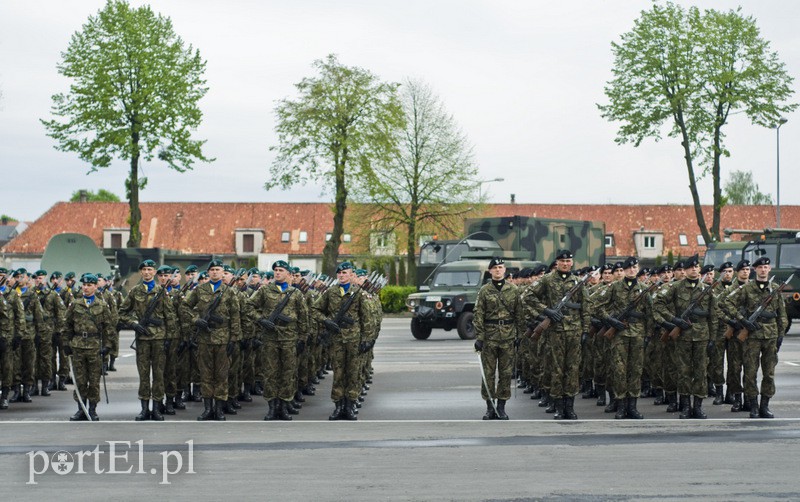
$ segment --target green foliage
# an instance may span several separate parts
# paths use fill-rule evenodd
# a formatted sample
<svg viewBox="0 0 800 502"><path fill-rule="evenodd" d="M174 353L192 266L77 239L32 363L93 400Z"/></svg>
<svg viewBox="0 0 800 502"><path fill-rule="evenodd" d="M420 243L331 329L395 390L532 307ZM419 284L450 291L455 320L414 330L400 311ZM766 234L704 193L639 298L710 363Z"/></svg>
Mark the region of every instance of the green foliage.
<svg viewBox="0 0 800 502"><path fill-rule="evenodd" d="M396 313L408 311L405 302L408 296L416 291L415 286L388 286L388 285L380 290L380 298L382 306L384 312L389 313Z"/></svg>
<svg viewBox="0 0 800 502"><path fill-rule="evenodd" d="M2 214L2 216L0 216L0 220L2 220L10 222L16 222L20 221L16 218L9 216L5 214Z"/></svg>
<svg viewBox="0 0 800 502"><path fill-rule="evenodd" d="M765 194L760 192L759 187L755 182L751 171L732 171L724 186L725 199L727 204L742 205L768 205L772 204L772 199L770 194Z"/></svg>
<svg viewBox="0 0 800 502"><path fill-rule="evenodd" d="M120 198L110 191L103 189L99 189L96 193L86 189L86 197L88 202L120 202ZM81 195L81 190L76 190L71 194L70 202L76 202L80 201Z"/></svg>

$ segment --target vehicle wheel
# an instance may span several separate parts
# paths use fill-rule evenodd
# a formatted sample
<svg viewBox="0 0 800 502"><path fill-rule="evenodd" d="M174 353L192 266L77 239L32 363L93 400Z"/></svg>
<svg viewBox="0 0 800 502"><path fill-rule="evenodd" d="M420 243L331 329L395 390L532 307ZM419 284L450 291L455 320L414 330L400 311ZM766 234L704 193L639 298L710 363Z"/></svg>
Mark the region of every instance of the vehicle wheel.
<svg viewBox="0 0 800 502"><path fill-rule="evenodd" d="M463 312L459 317L457 321L457 331L461 339L467 340L471 340L476 338L476 334L474 329L473 320L474 316L472 312Z"/></svg>
<svg viewBox="0 0 800 502"><path fill-rule="evenodd" d="M412 335L415 339L422 340L428 339L432 331L432 327L424 325L418 318L412 318L411 323L411 331Z"/></svg>

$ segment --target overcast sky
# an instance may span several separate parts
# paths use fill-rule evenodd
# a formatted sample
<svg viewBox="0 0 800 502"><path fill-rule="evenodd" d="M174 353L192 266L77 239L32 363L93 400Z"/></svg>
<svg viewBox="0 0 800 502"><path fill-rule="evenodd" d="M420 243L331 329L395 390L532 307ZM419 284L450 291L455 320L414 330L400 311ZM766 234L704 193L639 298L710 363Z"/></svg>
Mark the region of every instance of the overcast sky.
<svg viewBox="0 0 800 502"><path fill-rule="evenodd" d="M205 154L218 160L181 175L156 162L142 165L149 182L140 201L330 201L319 186L298 187L288 192L263 190L274 155L268 148L276 144L274 106L278 99L295 96L294 83L314 74L310 63L335 52L343 64L366 68L385 80L400 81L409 76L424 80L435 90L473 143L482 179L505 178L483 186L493 202L508 202L512 192L519 203L691 203L682 149L677 140L647 141L639 148L614 144L616 126L601 119L595 103L604 103L603 86L611 77L611 42L630 29L647 1L570 0L565 2L478 0L293 0L155 0L144 3L172 19L176 32L206 58L209 92L200 103L205 119L194 137L207 140ZM118 161L109 168L86 176L89 167L74 154L57 152L38 119L50 117L51 95L68 89L68 81L55 70L72 34L104 5L104 0L1 0L0 13L0 170L5 185L0 212L31 221L78 189L108 189L124 199L125 162ZM678 3L724 10L742 5L744 14L751 15L795 79L800 73L800 1L754 0ZM739 114L725 127L731 158L723 160L723 171L752 170L762 191L776 195L776 130L751 125ZM781 129L781 204L800 204L800 116L793 114ZM701 183L703 203L711 203L710 179Z"/></svg>

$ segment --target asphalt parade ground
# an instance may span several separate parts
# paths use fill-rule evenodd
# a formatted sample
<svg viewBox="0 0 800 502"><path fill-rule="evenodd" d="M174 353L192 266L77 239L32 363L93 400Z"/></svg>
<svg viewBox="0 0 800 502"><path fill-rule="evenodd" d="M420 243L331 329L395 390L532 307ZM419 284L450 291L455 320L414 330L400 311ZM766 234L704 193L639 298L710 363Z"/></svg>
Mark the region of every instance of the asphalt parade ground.
<svg viewBox="0 0 800 502"><path fill-rule="evenodd" d="M34 397L34 403L14 403L0 414L0 464L7 492L16 500L95 500L100 499L139 500L156 496L163 499L364 500L800 500L800 331L794 327L784 342L776 375L778 391L771 404L776 420L749 419L747 413L730 413L730 405L714 406L706 400L707 420L681 420L644 398L639 403L646 420L615 420L592 400L576 399L577 421L555 421L518 389L506 407L511 421L482 421L478 359L471 341L459 339L455 331L435 330L427 341L413 340L406 318L386 318L375 350L374 381L356 422L327 421L333 406L329 398L331 374L323 380L292 422L263 422L267 404L258 396L225 422L196 422L203 404L194 402L162 422L136 422L138 378L129 333L123 332L118 370L106 376L110 403L99 403L99 423L71 423L66 420L77 410L70 392L55 392L49 397Z"/></svg>

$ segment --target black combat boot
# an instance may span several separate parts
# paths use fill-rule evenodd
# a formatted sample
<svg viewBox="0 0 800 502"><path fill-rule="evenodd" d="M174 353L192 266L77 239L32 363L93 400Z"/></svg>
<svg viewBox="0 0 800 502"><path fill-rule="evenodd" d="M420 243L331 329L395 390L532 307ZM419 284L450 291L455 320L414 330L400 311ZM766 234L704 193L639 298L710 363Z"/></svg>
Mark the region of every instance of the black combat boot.
<svg viewBox="0 0 800 502"><path fill-rule="evenodd" d="M42 382L41 396L46 397L52 396L51 395L50 388L51 384L51 380L47 380Z"/></svg>
<svg viewBox="0 0 800 502"><path fill-rule="evenodd" d="M601 384L596 385L597 395L598 393L596 404L598 406L606 406L606 400L605 385L599 385Z"/></svg>
<svg viewBox="0 0 800 502"><path fill-rule="evenodd" d="M109 371L113 372L117 371L114 364L116 359L114 356L110 356L109 363L107 369Z"/></svg>
<svg viewBox="0 0 800 502"><path fill-rule="evenodd" d="M709 378L707 381L707 394L711 397L716 397L716 389L713 383Z"/></svg>
<svg viewBox="0 0 800 502"><path fill-rule="evenodd" d="M233 409L237 410L242 408L242 406L235 397L229 397L228 403Z"/></svg>
<svg viewBox="0 0 800 502"><path fill-rule="evenodd" d="M289 404L288 402L281 399L276 399L275 410L275 418L279 420L290 421L293 419L288 412L288 408Z"/></svg>
<svg viewBox="0 0 800 502"><path fill-rule="evenodd" d="M150 419L149 400L140 400L141 406L141 412L133 419L136 421L145 421Z"/></svg>
<svg viewBox="0 0 800 502"><path fill-rule="evenodd" d="M509 420L509 417L506 412L505 409L506 400L500 399L498 399L497 404L497 419L502 420Z"/></svg>
<svg viewBox="0 0 800 502"><path fill-rule="evenodd" d="M668 392L667 395L667 400L668 406L665 412L672 413L679 411L680 409L678 402L677 392Z"/></svg>
<svg viewBox="0 0 800 502"><path fill-rule="evenodd" d="M152 402L152 409L150 417L152 421L164 421L164 417L162 413L161 408L162 402L154 400Z"/></svg>
<svg viewBox="0 0 800 502"><path fill-rule="evenodd" d="M577 420L577 415L574 410L574 402L575 396L569 396L564 398L564 418L568 420Z"/></svg>
<svg viewBox="0 0 800 502"><path fill-rule="evenodd" d="M186 406L183 399L183 392L179 391L175 397L174 402L174 409L179 410L185 410Z"/></svg>
<svg viewBox="0 0 800 502"><path fill-rule="evenodd" d="M761 400L759 411L759 417L767 419L773 419L774 415L769 408L769 404L770 398L762 395Z"/></svg>
<svg viewBox="0 0 800 502"><path fill-rule="evenodd" d="M621 404L617 398L612 394L611 390L608 391L609 397L609 401L607 405L604 410L605 413L612 413L616 412L619 404Z"/></svg>
<svg viewBox="0 0 800 502"><path fill-rule="evenodd" d="M331 415L329 416L329 420L333 421L334 420L338 420L340 419L343 412L344 401L345 400L341 399L335 402L335 408Z"/></svg>
<svg viewBox="0 0 800 502"><path fill-rule="evenodd" d="M224 412L230 415L237 415L237 411L233 405L234 400L236 399L230 398L224 403L223 408Z"/></svg>
<svg viewBox="0 0 800 502"><path fill-rule="evenodd" d="M731 406L734 402L734 398L733 394L731 394L729 386L727 386L725 392L725 398L724 403L727 404L731 404Z"/></svg>
<svg viewBox="0 0 800 502"><path fill-rule="evenodd" d="M591 399L592 397L593 391L593 387L592 380L585 380L584 383L584 388L582 392L581 397L583 399Z"/></svg>
<svg viewBox="0 0 800 502"><path fill-rule="evenodd" d="M693 418L700 419L706 419L707 416L702 407L703 398L698 397L694 396L694 404L692 414Z"/></svg>
<svg viewBox="0 0 800 502"><path fill-rule="evenodd" d="M32 401L30 393L32 389L32 386L23 386L23 390L21 398L21 401L27 403L31 403Z"/></svg>
<svg viewBox="0 0 800 502"><path fill-rule="evenodd" d="M541 399L543 391L538 387L534 385L533 390L531 394L530 399L535 400Z"/></svg>
<svg viewBox="0 0 800 502"><path fill-rule="evenodd" d="M758 403L758 397L757 396L753 397L746 397L746 401L749 406L749 414L750 418L760 418L760 413Z"/></svg>
<svg viewBox="0 0 800 502"><path fill-rule="evenodd" d="M244 383L243 390L239 397L239 400L243 402L251 402L253 401L251 391L251 384Z"/></svg>
<svg viewBox="0 0 800 502"><path fill-rule="evenodd" d="M552 403L552 401L548 391L546 390L542 390L541 393L541 397L538 403L539 408L540 407L549 407Z"/></svg>
<svg viewBox="0 0 800 502"><path fill-rule="evenodd" d="M57 390L61 391L65 391L67 390L66 383L66 377L62 376L58 378Z"/></svg>
<svg viewBox="0 0 800 502"><path fill-rule="evenodd" d="M348 420L353 421L357 419L354 402L348 399L345 399L345 402L342 417L344 420Z"/></svg>
<svg viewBox="0 0 800 502"><path fill-rule="evenodd" d="M553 397L552 395L548 394L548 398L549 404L545 409L545 413L551 414L556 413L556 406L558 403L563 401L563 398L559 397Z"/></svg>
<svg viewBox="0 0 800 502"><path fill-rule="evenodd" d="M627 412L628 400L627 398L624 400L616 400L616 412L614 418L617 419L625 419Z"/></svg>
<svg viewBox="0 0 800 502"><path fill-rule="evenodd" d="M724 402L725 398L723 394L723 386L721 385L716 385L715 388L716 395L714 401L711 403L714 405L722 405Z"/></svg>
<svg viewBox="0 0 800 502"><path fill-rule="evenodd" d="M532 385L532 384L529 383L524 389L523 392L523 394L530 394L532 393L534 389Z"/></svg>
<svg viewBox="0 0 800 502"><path fill-rule="evenodd" d="M190 400L194 402L200 402L205 400L201 396L201 384L197 383L193 383L195 384L192 384L193 389L192 391Z"/></svg>
<svg viewBox="0 0 800 502"><path fill-rule="evenodd" d="M561 420L565 419L565 398L561 397L554 397L553 400L555 409L553 418L556 420Z"/></svg>
<svg viewBox="0 0 800 502"><path fill-rule="evenodd" d="M203 398L204 410L201 414L197 419L199 421L203 421L212 420L214 417L213 402L213 398Z"/></svg>
<svg viewBox="0 0 800 502"><path fill-rule="evenodd" d="M742 411L743 404L742 401L742 394L740 393L735 393L733 397L733 403L731 408L731 412L738 412Z"/></svg>
<svg viewBox="0 0 800 502"><path fill-rule="evenodd" d="M751 411L751 402L750 400L745 398L742 403L741 411L743 411L747 412ZM758 404L757 399L754 401L757 405Z"/></svg>
<svg viewBox="0 0 800 502"><path fill-rule="evenodd" d="M276 399L273 399L268 401L268 411L264 418L265 421L271 421L276 419Z"/></svg>
<svg viewBox="0 0 800 502"><path fill-rule="evenodd" d="M665 403L665 398L663 389L655 389L655 399L653 404L657 406L662 405Z"/></svg>
<svg viewBox="0 0 800 502"><path fill-rule="evenodd" d="M686 395L680 395L680 412L679 419L687 419L692 418L692 412L691 405L690 396Z"/></svg>
<svg viewBox="0 0 800 502"><path fill-rule="evenodd" d="M38 386L38 381L37 379L31 389L30 394L32 396L38 396L40 395L39 384Z"/></svg>
<svg viewBox="0 0 800 502"><path fill-rule="evenodd" d="M224 407L223 403L219 400L215 400L213 408L214 410L214 414L213 419L216 421L226 421L226 419L223 408Z"/></svg>
<svg viewBox="0 0 800 502"><path fill-rule="evenodd" d="M80 403L78 403L78 409L76 413L68 419L71 421L87 421L88 419L82 408Z"/></svg>
<svg viewBox="0 0 800 502"><path fill-rule="evenodd" d="M165 401L164 414L169 415L175 415L176 413L174 405L174 401L175 399L174 397L166 396Z"/></svg>
<svg viewBox="0 0 800 502"><path fill-rule="evenodd" d="M642 398L650 397L651 395L651 385L649 380L643 380L642 385L641 392L639 397L644 397Z"/></svg>
<svg viewBox="0 0 800 502"><path fill-rule="evenodd" d="M482 419L485 420L489 420L496 419L497 417L491 400L486 400L487 408L486 412L483 417Z"/></svg>
<svg viewBox="0 0 800 502"><path fill-rule="evenodd" d="M636 398L629 398L627 405L627 417L631 419L644 419L643 415L638 411L637 407L637 403L638 399Z"/></svg>
<svg viewBox="0 0 800 502"><path fill-rule="evenodd" d="M2 392L0 395L0 410L8 409L9 405L8 397L10 388L6 387L2 387Z"/></svg>
<svg viewBox="0 0 800 502"><path fill-rule="evenodd" d="M253 390L250 392L254 395L263 396L264 391L263 386L261 382L256 382L253 387Z"/></svg>
<svg viewBox="0 0 800 502"><path fill-rule="evenodd" d="M88 407L89 417L92 421L99 421L99 418L96 411L97 402L90 402Z"/></svg>
<svg viewBox="0 0 800 502"><path fill-rule="evenodd" d="M303 394L309 396L314 396L315 394L315 387L310 383L304 387L302 391Z"/></svg>
<svg viewBox="0 0 800 502"><path fill-rule="evenodd" d="M281 401L284 403L284 407L287 414L292 415L297 415L299 414L299 410L293 406L293 402L291 401Z"/></svg>

